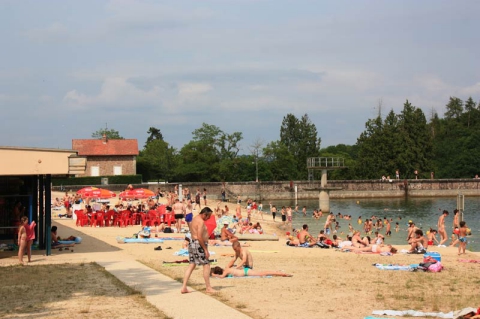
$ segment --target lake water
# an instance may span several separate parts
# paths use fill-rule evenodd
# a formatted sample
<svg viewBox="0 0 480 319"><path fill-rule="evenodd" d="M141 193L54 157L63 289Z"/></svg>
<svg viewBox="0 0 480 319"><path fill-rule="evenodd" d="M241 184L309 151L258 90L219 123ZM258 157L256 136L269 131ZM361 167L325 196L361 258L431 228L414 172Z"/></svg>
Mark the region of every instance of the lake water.
<svg viewBox="0 0 480 319"><path fill-rule="evenodd" d="M352 220L338 219L340 227L337 234L343 239L348 232L348 226L350 222L354 229L363 231L363 225L357 224L357 220L360 215L363 221L373 215L382 218L393 219L391 230L393 235L386 239L386 243L406 245L406 230L408 221L411 220L426 233L430 228L437 229L437 222L444 209L450 212L445 221L446 228L449 239L445 244L449 245L452 231L453 217L453 211L457 205L456 197L454 198L375 199L340 199L330 200L330 207L333 214L352 215ZM473 233L468 238L467 250L480 252L480 197L465 197L464 206L464 219ZM312 211L318 207L318 200L300 200L297 202L300 212L293 215L293 228L301 228L303 224L308 224L310 233L315 236L323 227L326 219L325 214L319 221L312 218ZM282 205L295 207L295 201L272 201L279 211ZM302 215L301 210L303 206L307 206L307 218ZM399 222L400 232L395 233L395 222ZM279 212L277 213L277 222L282 220ZM268 204L264 204L264 211L269 211ZM384 235L385 227L380 232ZM436 236L440 241L440 234Z"/></svg>

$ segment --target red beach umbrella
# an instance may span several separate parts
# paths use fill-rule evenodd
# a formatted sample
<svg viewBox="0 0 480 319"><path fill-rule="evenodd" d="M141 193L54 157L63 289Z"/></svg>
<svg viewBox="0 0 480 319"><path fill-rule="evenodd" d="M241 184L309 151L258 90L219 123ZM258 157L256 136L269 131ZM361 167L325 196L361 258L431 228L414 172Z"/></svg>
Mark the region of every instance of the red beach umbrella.
<svg viewBox="0 0 480 319"><path fill-rule="evenodd" d="M90 187L85 187L77 191L77 194L84 195L84 194L92 191L95 190L99 189L99 188L88 186Z"/></svg>
<svg viewBox="0 0 480 319"><path fill-rule="evenodd" d="M212 213L209 219L204 222L207 229L208 235L211 236L215 229L217 225L216 219L214 214Z"/></svg>
<svg viewBox="0 0 480 319"><path fill-rule="evenodd" d="M119 194L119 197L123 199L144 199L156 196L154 192L148 189L140 188L137 189L133 189L124 191Z"/></svg>
<svg viewBox="0 0 480 319"><path fill-rule="evenodd" d="M116 194L110 190L92 187L88 187L90 188L85 188L76 192L82 195L82 197L97 198L102 199L106 199L114 197L116 197Z"/></svg>

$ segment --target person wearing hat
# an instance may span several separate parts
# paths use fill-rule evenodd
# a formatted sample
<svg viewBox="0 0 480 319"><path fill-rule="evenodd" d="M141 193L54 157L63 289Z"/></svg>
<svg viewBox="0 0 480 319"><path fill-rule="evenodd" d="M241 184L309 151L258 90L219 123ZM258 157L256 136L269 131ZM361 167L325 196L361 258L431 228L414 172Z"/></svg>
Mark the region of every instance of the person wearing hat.
<svg viewBox="0 0 480 319"><path fill-rule="evenodd" d="M223 242L228 241L234 243L232 242L238 241L238 238L235 236L233 234L228 228L229 224L226 220L224 223L224 227L221 230L221 241Z"/></svg>

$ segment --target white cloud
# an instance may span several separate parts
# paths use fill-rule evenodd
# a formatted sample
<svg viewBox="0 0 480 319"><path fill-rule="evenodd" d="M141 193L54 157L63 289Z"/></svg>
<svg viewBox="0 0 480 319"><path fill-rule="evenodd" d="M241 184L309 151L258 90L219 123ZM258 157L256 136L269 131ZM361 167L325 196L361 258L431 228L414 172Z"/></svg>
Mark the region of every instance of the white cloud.
<svg viewBox="0 0 480 319"><path fill-rule="evenodd" d="M74 89L66 93L63 100L67 105L77 108L84 108L86 109L98 106L109 108L122 108L158 105L160 101L161 94L163 90L160 87L156 86L149 90L141 90L131 83L128 82L126 78L118 77L113 77L109 78L106 78L101 87L99 95L89 95L81 93Z"/></svg>

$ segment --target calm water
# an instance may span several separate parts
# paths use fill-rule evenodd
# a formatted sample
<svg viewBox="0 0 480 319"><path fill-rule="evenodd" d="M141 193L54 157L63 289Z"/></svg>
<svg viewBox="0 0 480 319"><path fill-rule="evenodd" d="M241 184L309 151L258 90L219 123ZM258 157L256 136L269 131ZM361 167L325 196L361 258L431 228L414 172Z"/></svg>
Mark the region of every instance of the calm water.
<svg viewBox="0 0 480 319"><path fill-rule="evenodd" d="M454 198L388 199L360 199L330 200L331 211L335 214L352 215L352 220L337 219L341 227L338 231L338 235L342 237L341 232L348 234L348 224L351 223L355 230L363 230L363 226L357 224L357 220L360 215L363 221L373 215L381 218L386 217L393 220L392 225L392 236L385 241L388 243L405 245L407 223L410 219L425 232L431 228L437 229L438 218L444 209L450 212L445 221L446 228L449 239L446 244L450 244L453 219L453 211L456 207L458 201ZM480 197L466 197L464 204L464 220L472 231L472 235L468 237L467 249L474 251L480 251ZM319 221L311 218L313 210L318 207L318 200L298 200L299 213L293 215L293 228L300 228L305 223L309 225L309 231L315 236L323 228L325 221L325 215ZM279 212L282 205L295 207L295 201L273 201ZM301 210L303 206L307 206L307 218L302 215ZM395 222L399 222L400 232L395 233ZM277 212L277 222L282 220ZM268 205L264 205L264 210L268 212ZM380 232L385 234L385 227ZM438 233L436 238L440 239Z"/></svg>

